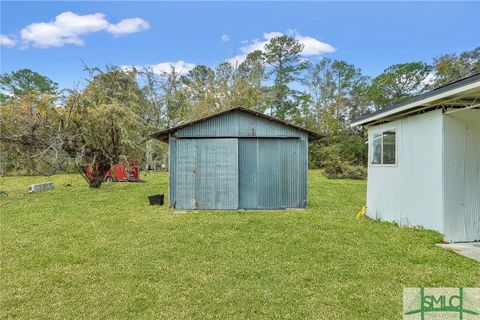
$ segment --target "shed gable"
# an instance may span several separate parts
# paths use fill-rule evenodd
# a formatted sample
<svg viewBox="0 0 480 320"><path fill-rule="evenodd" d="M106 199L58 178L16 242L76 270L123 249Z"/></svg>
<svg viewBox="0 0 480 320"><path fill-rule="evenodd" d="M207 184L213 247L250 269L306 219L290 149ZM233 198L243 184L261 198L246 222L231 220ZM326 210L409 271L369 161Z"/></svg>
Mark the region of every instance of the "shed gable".
<svg viewBox="0 0 480 320"><path fill-rule="evenodd" d="M303 140L308 138L308 134L292 127L238 110L222 114L202 122L198 122L186 127L180 129L175 132L173 136L180 137L297 137Z"/></svg>

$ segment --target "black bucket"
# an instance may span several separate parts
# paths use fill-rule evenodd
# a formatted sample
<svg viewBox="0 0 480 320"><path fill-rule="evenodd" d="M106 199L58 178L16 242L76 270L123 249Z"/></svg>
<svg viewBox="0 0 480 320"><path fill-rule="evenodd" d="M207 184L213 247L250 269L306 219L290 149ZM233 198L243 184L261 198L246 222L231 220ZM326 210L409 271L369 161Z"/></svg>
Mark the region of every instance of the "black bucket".
<svg viewBox="0 0 480 320"><path fill-rule="evenodd" d="M151 206L152 205L163 205L164 203L164 195L162 194L158 194L156 195L148 196L148 198Z"/></svg>

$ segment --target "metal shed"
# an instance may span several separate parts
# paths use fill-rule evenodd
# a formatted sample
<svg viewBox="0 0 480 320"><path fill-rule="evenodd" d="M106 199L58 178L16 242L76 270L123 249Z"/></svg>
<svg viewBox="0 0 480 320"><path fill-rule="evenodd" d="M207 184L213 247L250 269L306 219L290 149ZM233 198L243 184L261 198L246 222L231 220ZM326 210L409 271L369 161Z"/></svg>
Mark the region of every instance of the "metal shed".
<svg viewBox="0 0 480 320"><path fill-rule="evenodd" d="M367 215L373 218L389 221L393 221L405 226L421 226L441 232L448 242L480 241L480 73L446 85L404 102L365 116L351 124L364 126L368 129L369 158L367 196Z"/></svg>
<svg viewBox="0 0 480 320"><path fill-rule="evenodd" d="M307 197L308 141L319 137L316 133L254 111L242 108L236 108L156 133L153 137L169 144L170 194L170 207L180 209L267 209L300 208L307 207Z"/></svg>

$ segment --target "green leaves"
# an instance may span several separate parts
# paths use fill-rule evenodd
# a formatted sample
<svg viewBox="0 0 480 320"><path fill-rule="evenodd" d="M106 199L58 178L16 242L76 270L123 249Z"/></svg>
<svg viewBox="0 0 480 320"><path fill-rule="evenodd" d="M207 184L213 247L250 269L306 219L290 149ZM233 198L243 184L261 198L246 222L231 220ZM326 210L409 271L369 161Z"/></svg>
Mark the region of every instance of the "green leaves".
<svg viewBox="0 0 480 320"><path fill-rule="evenodd" d="M269 74L274 78L274 84L270 89L272 102L271 107L273 109L275 117L285 120L294 117L298 112L294 97L297 91L289 87L289 83L299 80L301 72L306 68L306 64L301 59L300 55L304 46L297 40L290 36L283 35L278 37L272 38L265 46L265 50L264 57L266 62L270 68Z"/></svg>
<svg viewBox="0 0 480 320"><path fill-rule="evenodd" d="M449 82L454 81L472 74L480 73L480 46L470 51L465 51L458 55L456 54L446 54L434 59L434 69L436 73L436 77L432 87L436 87L447 84Z"/></svg>
<svg viewBox="0 0 480 320"><path fill-rule="evenodd" d="M373 79L369 89L367 90L366 95L374 104L377 110L390 105L396 104L411 98L426 90L427 78L432 70L432 67L422 62L413 62L411 63L397 64L389 67L381 74Z"/></svg>
<svg viewBox="0 0 480 320"><path fill-rule="evenodd" d="M0 78L0 89L8 93L8 95L3 94L2 101L7 100L9 96L23 96L31 92L36 92L44 94L50 94L52 95L56 93L58 89L58 84L46 77L29 69L20 69L20 70L11 72L10 74L4 73Z"/></svg>

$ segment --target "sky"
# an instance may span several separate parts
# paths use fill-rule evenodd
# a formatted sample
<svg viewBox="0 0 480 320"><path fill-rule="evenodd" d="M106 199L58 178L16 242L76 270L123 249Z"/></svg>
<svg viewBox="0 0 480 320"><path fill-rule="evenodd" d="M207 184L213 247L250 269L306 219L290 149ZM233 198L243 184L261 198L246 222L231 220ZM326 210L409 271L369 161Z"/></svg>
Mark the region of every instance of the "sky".
<svg viewBox="0 0 480 320"><path fill-rule="evenodd" d="M109 65L142 67L150 66L158 72L168 69L171 63L185 73L199 63L213 67L223 61L241 61L248 52L262 48L267 39L280 34L289 34L304 44L303 57L313 62L325 57L344 60L361 69L366 74L374 77L393 64L417 61L432 62L432 58L447 53L457 53L480 46L480 2L190 2L114 2L13 2L1 1L0 69L2 73L27 67L58 82L61 88L72 88L86 77L83 66L98 67Z"/></svg>

